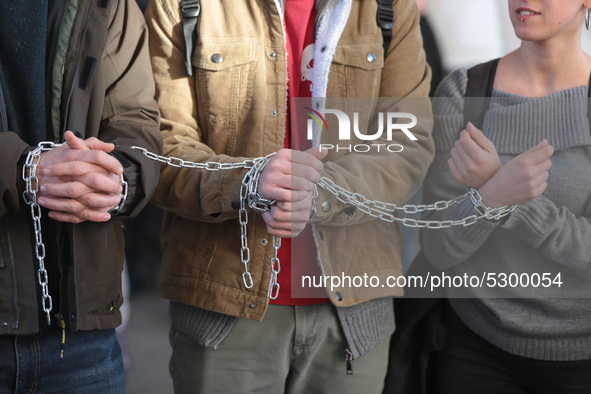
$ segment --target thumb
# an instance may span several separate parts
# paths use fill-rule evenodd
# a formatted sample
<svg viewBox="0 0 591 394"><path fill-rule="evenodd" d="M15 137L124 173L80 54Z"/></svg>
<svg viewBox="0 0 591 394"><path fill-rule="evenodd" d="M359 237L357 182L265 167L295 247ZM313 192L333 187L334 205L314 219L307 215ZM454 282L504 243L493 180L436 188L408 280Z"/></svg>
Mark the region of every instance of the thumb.
<svg viewBox="0 0 591 394"><path fill-rule="evenodd" d="M64 137L66 143L70 149L81 150L89 150L89 149L86 145L83 140L75 136L73 132L69 130L65 132Z"/></svg>
<svg viewBox="0 0 591 394"><path fill-rule="evenodd" d="M323 149L320 147L315 147L307 150L304 152L311 154L317 158L318 160L322 160L328 154L328 150L327 149Z"/></svg>
<svg viewBox="0 0 591 394"><path fill-rule="evenodd" d="M477 128L469 121L467 125L467 130L471 138L475 141L478 146L487 151L492 152L496 152L496 148L495 148L493 143L482 133L482 131Z"/></svg>

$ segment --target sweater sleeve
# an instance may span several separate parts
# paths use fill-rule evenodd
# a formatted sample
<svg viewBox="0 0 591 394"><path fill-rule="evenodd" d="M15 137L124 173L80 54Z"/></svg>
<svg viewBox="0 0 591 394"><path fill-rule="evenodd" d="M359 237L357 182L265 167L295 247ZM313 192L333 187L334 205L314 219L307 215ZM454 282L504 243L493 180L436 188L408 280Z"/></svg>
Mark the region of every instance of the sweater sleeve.
<svg viewBox="0 0 591 394"><path fill-rule="evenodd" d="M438 87L434 101L434 129L433 136L436 148L436 154L423 185L423 203L430 204L443 200L450 200L465 194L469 188L455 180L448 167L447 161L451 157L450 152L459 136L460 131L465 127L463 118L464 96L467 84L467 69L459 69L446 77ZM446 269L462 262L468 258L482 246L499 223L485 220L479 220L468 226L454 226L444 229L421 229L419 234L422 250L433 265L441 269ZM440 211L428 211L423 214L422 219L433 221L459 220L477 214L470 200L465 200Z"/></svg>
<svg viewBox="0 0 591 394"><path fill-rule="evenodd" d="M540 196L533 201L519 205L512 213L502 227L511 231L518 237L549 259L565 267L586 278L591 278L591 204L588 205L583 216L577 216L564 206L560 207L544 196Z"/></svg>

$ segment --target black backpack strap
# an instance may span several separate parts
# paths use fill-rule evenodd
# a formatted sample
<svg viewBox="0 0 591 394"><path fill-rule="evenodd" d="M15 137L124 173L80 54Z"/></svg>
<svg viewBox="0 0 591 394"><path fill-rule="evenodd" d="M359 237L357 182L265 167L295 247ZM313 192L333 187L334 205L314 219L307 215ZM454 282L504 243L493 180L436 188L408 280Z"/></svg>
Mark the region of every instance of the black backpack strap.
<svg viewBox="0 0 591 394"><path fill-rule="evenodd" d="M473 67L468 70L468 81L465 98L478 98L476 99L469 99L464 101L464 125L470 122L480 130L482 127L485 115L488 110L497 67L500 59L496 59L485 63L479 64Z"/></svg>
<svg viewBox="0 0 591 394"><path fill-rule="evenodd" d="M181 0L181 9L183 17L183 31L185 42L186 62L185 62L187 74L192 77L192 64L191 60L193 51L196 41L197 33L197 29L196 29L201 7L200 4L200 0Z"/></svg>
<svg viewBox="0 0 591 394"><path fill-rule="evenodd" d="M392 29L395 19L395 15L392 6L395 0L377 0L378 6L377 15L376 19L378 25L382 31L384 53L384 57L386 57L392 38Z"/></svg>

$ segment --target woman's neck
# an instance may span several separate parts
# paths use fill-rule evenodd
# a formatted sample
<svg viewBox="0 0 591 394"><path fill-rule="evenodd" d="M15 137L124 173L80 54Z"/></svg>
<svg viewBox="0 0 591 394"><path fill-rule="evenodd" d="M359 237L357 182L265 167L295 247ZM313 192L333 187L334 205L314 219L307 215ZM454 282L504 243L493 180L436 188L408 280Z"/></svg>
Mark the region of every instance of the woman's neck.
<svg viewBox="0 0 591 394"><path fill-rule="evenodd" d="M499 64L495 81L494 88L527 97L542 97L577 86L588 85L591 71L591 58L582 50L579 36L570 40L548 40L540 42L530 41L523 41L520 48L502 58Z"/></svg>

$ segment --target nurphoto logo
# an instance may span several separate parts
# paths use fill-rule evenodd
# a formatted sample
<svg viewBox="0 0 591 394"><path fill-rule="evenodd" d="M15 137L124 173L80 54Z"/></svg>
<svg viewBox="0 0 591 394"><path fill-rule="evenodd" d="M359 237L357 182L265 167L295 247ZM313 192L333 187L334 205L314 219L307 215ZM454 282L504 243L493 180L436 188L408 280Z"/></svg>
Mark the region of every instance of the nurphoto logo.
<svg viewBox="0 0 591 394"><path fill-rule="evenodd" d="M387 141L392 141L393 131L398 130L402 131L410 140L415 141L418 140L409 129L417 125L417 117L411 113L399 112L389 112L385 114L381 112L377 114L378 122L377 132L365 134L359 131L359 112L353 112L353 127L351 128L351 122L349 116L345 112L335 109L322 109L318 111L308 107L302 107L306 110L311 112L303 112L311 118L307 120L307 136L308 140L313 140L313 133L314 121L318 125L321 131L326 130L328 133L329 129L325 117L322 115L331 114L337 116L338 126L338 141L351 141L351 129L357 139L364 141L375 141L382 138L385 129ZM329 144L320 144L319 148L354 151L360 153L368 152L374 148L379 152L380 148L384 148L393 153L401 152L404 146L397 144L371 143L373 144L360 144L344 146ZM410 119L409 123L396 123L402 119Z"/></svg>

